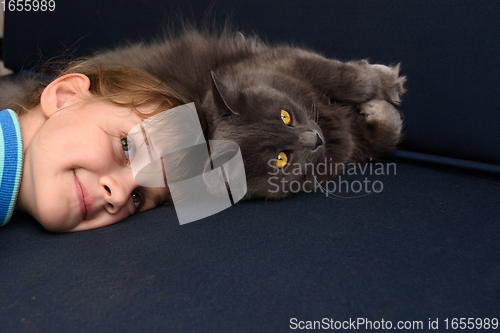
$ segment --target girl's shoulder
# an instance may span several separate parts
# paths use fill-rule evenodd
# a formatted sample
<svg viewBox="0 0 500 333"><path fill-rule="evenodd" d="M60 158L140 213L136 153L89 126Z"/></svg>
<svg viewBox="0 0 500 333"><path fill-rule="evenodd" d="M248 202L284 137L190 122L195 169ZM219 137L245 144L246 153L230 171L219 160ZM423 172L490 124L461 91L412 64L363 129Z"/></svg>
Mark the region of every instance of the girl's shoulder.
<svg viewBox="0 0 500 333"><path fill-rule="evenodd" d="M18 195L22 169L23 153L22 136L18 117L16 113L8 108L0 112L0 226L4 226L10 219L14 210L16 200Z"/></svg>

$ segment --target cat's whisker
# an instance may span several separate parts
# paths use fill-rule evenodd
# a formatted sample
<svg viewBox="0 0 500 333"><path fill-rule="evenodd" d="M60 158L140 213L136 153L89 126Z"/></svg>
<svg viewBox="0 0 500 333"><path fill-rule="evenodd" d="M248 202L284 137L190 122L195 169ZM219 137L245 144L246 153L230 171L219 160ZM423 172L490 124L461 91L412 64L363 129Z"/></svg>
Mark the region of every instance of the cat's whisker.
<svg viewBox="0 0 500 333"><path fill-rule="evenodd" d="M315 111L314 102L313 102L310 109L309 114L309 115L311 119L311 120L315 121Z"/></svg>
<svg viewBox="0 0 500 333"><path fill-rule="evenodd" d="M317 124L319 120L319 112L316 105L316 102L314 101L312 106L313 112L313 119Z"/></svg>

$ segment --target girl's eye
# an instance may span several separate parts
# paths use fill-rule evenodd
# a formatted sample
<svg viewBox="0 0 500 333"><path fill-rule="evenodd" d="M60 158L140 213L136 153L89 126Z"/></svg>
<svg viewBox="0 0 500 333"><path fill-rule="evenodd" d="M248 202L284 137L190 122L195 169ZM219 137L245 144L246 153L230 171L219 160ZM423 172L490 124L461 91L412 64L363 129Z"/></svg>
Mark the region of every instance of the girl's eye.
<svg viewBox="0 0 500 333"><path fill-rule="evenodd" d="M141 194L139 192L134 191L131 195L133 202L136 208L136 212L142 205L143 199Z"/></svg>
<svg viewBox="0 0 500 333"><path fill-rule="evenodd" d="M128 161L129 158L129 146L127 140L127 139L122 137L121 140L122 148L124 152L125 156Z"/></svg>
<svg viewBox="0 0 500 333"><path fill-rule="evenodd" d="M121 137L121 143L122 147L127 163L130 163L130 160L131 154L133 158L133 156L134 150L135 152L133 142L129 142L126 137Z"/></svg>
<svg viewBox="0 0 500 333"><path fill-rule="evenodd" d="M286 124L284 125L289 125L289 124L291 120L290 114L286 111L282 109L281 112L281 117L282 121Z"/></svg>
<svg viewBox="0 0 500 333"><path fill-rule="evenodd" d="M287 155L283 152L281 152L278 154L278 158L276 162L276 167L279 168L283 168L287 163L288 159Z"/></svg>

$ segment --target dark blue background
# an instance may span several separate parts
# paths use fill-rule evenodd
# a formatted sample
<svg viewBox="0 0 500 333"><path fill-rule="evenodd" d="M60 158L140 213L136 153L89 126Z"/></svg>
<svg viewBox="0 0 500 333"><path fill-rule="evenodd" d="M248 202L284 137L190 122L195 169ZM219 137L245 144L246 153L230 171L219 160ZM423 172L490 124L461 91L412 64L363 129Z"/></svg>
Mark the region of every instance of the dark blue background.
<svg viewBox="0 0 500 333"><path fill-rule="evenodd" d="M5 63L15 69L28 68L47 60L60 59L61 54L82 56L122 43L126 39L134 41L156 37L183 18L192 22L216 22L219 27L228 17L236 28L247 33L255 33L272 42L286 42L311 48L327 56L344 60L367 58L376 63L401 63L402 73L408 77L408 94L402 106L406 121L403 149L491 163L500 164L500 111L500 85L498 79L500 75L500 40L499 33L500 3L495 1L424 1L370 0L342 1L335 0L303 1L265 1L261 0L243 1L183 1L167 2L148 0L136 1L58 1L55 12L6 13Z"/></svg>

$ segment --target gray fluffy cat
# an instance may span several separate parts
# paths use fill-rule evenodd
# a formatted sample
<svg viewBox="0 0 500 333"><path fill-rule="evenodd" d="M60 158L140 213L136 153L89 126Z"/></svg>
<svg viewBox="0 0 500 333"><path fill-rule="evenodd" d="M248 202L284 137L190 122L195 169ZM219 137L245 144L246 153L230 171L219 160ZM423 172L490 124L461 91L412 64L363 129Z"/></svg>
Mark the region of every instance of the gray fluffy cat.
<svg viewBox="0 0 500 333"><path fill-rule="evenodd" d="M91 59L108 67L138 67L162 79L171 87L189 100L194 101L199 112L206 139L217 140L229 139L239 144L243 155L248 190L245 198L281 198L291 192L287 184L299 182L309 190L320 182L328 180L335 176L335 171L320 174L315 167L320 163L336 164L362 162L394 149L400 140L402 125L401 116L397 108L404 90L405 77L399 77L399 66L370 65L367 61L338 62L299 48L282 46L270 46L255 38L226 32L218 35L189 31L180 36L150 44L136 44L102 53ZM280 185L280 191L268 181L271 174Z"/></svg>

